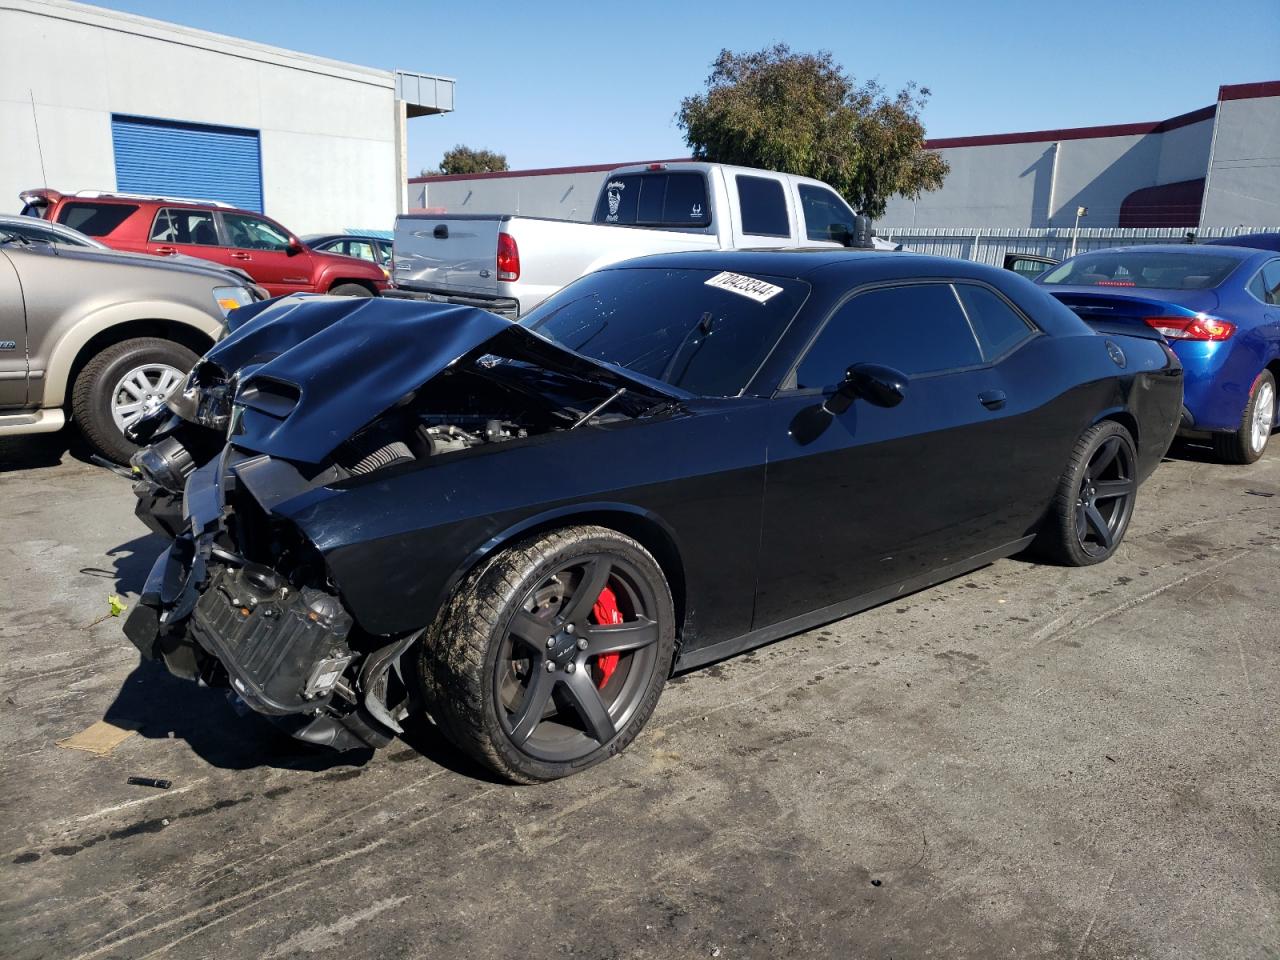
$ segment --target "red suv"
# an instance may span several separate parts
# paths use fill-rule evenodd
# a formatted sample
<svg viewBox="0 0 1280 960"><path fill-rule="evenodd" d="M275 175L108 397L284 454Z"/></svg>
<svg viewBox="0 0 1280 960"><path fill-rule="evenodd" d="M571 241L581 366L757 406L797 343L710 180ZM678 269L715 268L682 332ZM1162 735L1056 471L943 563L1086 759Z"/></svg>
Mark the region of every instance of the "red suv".
<svg viewBox="0 0 1280 960"><path fill-rule="evenodd" d="M67 225L116 249L159 255L185 254L243 270L274 296L300 292L373 297L388 286L385 272L378 265L355 258L311 250L289 231L266 216L210 201L89 192L65 195L53 190L42 189L23 192L24 213Z"/></svg>

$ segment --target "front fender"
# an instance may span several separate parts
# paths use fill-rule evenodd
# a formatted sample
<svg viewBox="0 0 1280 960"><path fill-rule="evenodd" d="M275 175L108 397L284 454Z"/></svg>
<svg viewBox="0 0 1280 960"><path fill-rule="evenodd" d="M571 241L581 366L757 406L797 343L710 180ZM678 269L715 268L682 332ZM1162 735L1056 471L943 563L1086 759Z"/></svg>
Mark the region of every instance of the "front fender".
<svg viewBox="0 0 1280 960"><path fill-rule="evenodd" d="M81 350L96 336L112 328L134 322L151 322L162 321L180 324L215 341L224 333L225 323L222 318L180 302L158 301L135 301L106 305L78 318L67 318L67 328L55 342L46 368L43 406L56 408L64 403L72 369Z"/></svg>

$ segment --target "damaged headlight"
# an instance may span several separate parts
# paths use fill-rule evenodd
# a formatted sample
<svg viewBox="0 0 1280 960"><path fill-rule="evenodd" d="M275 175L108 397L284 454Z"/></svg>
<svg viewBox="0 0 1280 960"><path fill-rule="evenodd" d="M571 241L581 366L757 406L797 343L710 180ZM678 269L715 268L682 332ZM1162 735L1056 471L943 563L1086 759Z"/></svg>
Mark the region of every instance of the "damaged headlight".
<svg viewBox="0 0 1280 960"><path fill-rule="evenodd" d="M168 407L182 419L224 433L229 426L234 389L234 385L222 379L209 376L207 367L202 365L192 370L179 388L172 393L167 401Z"/></svg>

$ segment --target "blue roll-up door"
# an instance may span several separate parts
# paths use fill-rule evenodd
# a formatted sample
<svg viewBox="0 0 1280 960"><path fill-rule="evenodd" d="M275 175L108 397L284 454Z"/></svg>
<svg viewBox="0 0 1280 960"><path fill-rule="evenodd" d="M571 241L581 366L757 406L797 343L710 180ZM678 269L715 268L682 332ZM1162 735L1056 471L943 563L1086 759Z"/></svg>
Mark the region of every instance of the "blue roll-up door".
<svg viewBox="0 0 1280 960"><path fill-rule="evenodd" d="M127 116L112 115L112 133L118 191L122 192L223 201L245 209L263 212L259 131Z"/></svg>

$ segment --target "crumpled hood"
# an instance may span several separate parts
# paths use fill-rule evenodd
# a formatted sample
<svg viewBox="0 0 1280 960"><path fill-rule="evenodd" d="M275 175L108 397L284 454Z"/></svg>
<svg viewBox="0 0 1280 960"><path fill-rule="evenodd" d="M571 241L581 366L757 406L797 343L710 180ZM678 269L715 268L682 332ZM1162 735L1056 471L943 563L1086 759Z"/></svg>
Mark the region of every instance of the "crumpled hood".
<svg viewBox="0 0 1280 960"><path fill-rule="evenodd" d="M235 331L215 345L204 358L229 376L239 374L236 402L240 407L230 439L239 448L306 463L319 463L356 432L457 361L489 354L536 364L553 371L658 398L686 398L690 395L676 388L582 356L497 315L474 307L405 300L297 295L235 311Z"/></svg>

